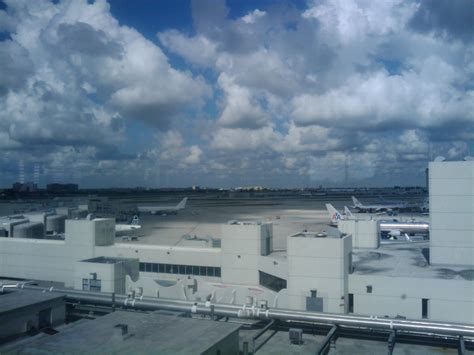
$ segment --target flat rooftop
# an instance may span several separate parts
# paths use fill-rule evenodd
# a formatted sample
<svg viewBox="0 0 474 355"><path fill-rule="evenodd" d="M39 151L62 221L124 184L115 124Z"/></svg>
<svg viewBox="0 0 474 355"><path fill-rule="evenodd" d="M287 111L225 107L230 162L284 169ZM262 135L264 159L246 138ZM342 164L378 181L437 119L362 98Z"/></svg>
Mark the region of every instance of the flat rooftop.
<svg viewBox="0 0 474 355"><path fill-rule="evenodd" d="M0 293L0 317L4 314L36 305L47 303L55 302L64 298L63 296L55 294L49 293L44 293L33 291L23 290L22 292L18 292Z"/></svg>
<svg viewBox="0 0 474 355"><path fill-rule="evenodd" d="M97 263L106 264L114 264L125 261L129 261L132 259L128 258L112 257L99 256L101 257L90 258L92 259L81 260L81 262Z"/></svg>
<svg viewBox="0 0 474 355"><path fill-rule="evenodd" d="M330 228L326 231L317 232L311 231L304 231L293 235L290 237L309 238L325 238L336 239L340 239L345 238L346 234L340 232L335 228Z"/></svg>
<svg viewBox="0 0 474 355"><path fill-rule="evenodd" d="M305 332L302 338L302 344L292 344L289 340L289 335L288 331L277 331L273 336L269 337L273 330L270 330L257 341L257 345L266 341L259 350L257 354L267 355L280 354L290 355L315 354L317 349L321 346L325 338L325 334L313 334ZM372 355L379 354L388 354L388 349L387 342L382 340L354 338L344 337L338 336L327 354L340 355L368 354ZM454 355L458 354L458 349L437 347L433 346L412 344L397 342L393 354L416 355L449 354ZM251 344L252 337L256 334L258 330L244 330L240 330L241 342L247 341ZM472 354L472 351L466 350L466 354Z"/></svg>
<svg viewBox="0 0 474 355"><path fill-rule="evenodd" d="M260 221L246 221L232 220L227 222L228 225L261 225L264 224Z"/></svg>
<svg viewBox="0 0 474 355"><path fill-rule="evenodd" d="M287 261L287 251L285 250L277 250L279 251L274 251L266 256L274 259L283 261Z"/></svg>
<svg viewBox="0 0 474 355"><path fill-rule="evenodd" d="M97 354L111 353L118 354L156 353L163 354L199 354L204 352L220 341L238 330L240 325L229 323L217 322L166 315L159 312L149 313L117 311L90 321L82 321L60 329L59 333L49 336L39 336L8 350L13 353L20 354L72 353ZM121 330L121 325L126 325L128 329L126 334L122 335Z"/></svg>
<svg viewBox="0 0 474 355"><path fill-rule="evenodd" d="M116 237L116 242L130 244L143 244L167 246L212 247L211 239L220 239L222 235L222 225L234 221L241 223L256 225L271 222L273 226L273 247L278 250L286 248L286 239L288 235L292 235L306 229L317 232L327 230L329 219L328 213L324 208L324 201L309 199L298 199L294 200L274 199L243 200L206 198L198 199L193 197L187 204L185 209L174 215L161 216L141 213L139 224L143 227L133 235L138 236L138 241L122 241L120 237ZM206 238L209 242L202 241ZM157 200L156 204L161 204Z"/></svg>
<svg viewBox="0 0 474 355"><path fill-rule="evenodd" d="M379 249L369 250L353 249L353 273L365 275L369 274L374 275L401 277L411 277L430 278L449 279L466 280L470 281L474 280L474 269L464 267L433 265L428 264L429 252L429 242L423 242L419 243L410 243L390 244L382 245Z"/></svg>

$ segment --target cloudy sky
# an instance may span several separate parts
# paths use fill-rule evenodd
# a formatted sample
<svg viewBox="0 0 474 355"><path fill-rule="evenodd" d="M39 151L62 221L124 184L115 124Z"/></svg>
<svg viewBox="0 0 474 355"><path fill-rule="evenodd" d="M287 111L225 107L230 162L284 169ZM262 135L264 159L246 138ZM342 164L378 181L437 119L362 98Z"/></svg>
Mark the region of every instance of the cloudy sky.
<svg viewBox="0 0 474 355"><path fill-rule="evenodd" d="M41 183L74 181L85 187L126 186L209 186L222 187L248 185L281 186L367 186L423 184L426 163L438 155L457 160L474 153L474 0L378 1L361 0L255 1L125 1L90 1L0 0L0 187L18 180L21 170L26 181L37 180Z"/></svg>

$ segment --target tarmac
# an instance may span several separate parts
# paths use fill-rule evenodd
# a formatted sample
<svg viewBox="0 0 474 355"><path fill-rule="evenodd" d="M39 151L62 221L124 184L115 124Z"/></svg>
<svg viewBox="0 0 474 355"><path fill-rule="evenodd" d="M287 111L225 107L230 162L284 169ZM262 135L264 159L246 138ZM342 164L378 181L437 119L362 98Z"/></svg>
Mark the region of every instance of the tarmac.
<svg viewBox="0 0 474 355"><path fill-rule="evenodd" d="M140 220L141 230L137 232L138 240L129 243L168 245L190 245L185 236L201 239L221 238L221 225L233 220L269 222L273 223L273 234L274 250L286 250L286 237L304 231L321 232L327 230L330 220L325 204L329 201L315 198L287 199L252 199L246 200L224 199L190 199L184 210L180 211L175 215L162 215L140 214ZM410 218L425 219L427 217L415 213L411 213L391 218L412 219ZM351 204L349 199L345 201L336 201L336 209ZM205 246L210 246L205 243L201 243ZM368 218L367 214L363 214Z"/></svg>
<svg viewBox="0 0 474 355"><path fill-rule="evenodd" d="M320 232L328 230L329 216L324 204L329 202L339 209L352 204L349 196L332 199L328 196L315 196L311 197L297 196L246 198L224 198L216 196L197 195L190 197L185 209L180 211L176 214L156 215L143 213L139 215L142 228L131 235L136 236L138 240L130 241L124 240L125 243L136 243L153 245L184 246L210 246L210 238L221 239L221 225L233 220L269 222L273 223L273 246L276 251L286 249L286 237L303 231ZM132 209L137 205L165 205L174 206L185 196L155 197L134 199L127 196L126 200L114 198L110 200ZM41 209L45 206L52 207L52 201L38 200L33 203L24 201L0 202L0 216L12 214L14 210L27 210L31 208ZM421 220L427 220L426 216L414 213L409 213L394 217L388 217L407 220L414 218ZM388 219L387 215L374 217ZM365 218L370 218L368 214L360 214ZM364 202L370 202L367 198Z"/></svg>

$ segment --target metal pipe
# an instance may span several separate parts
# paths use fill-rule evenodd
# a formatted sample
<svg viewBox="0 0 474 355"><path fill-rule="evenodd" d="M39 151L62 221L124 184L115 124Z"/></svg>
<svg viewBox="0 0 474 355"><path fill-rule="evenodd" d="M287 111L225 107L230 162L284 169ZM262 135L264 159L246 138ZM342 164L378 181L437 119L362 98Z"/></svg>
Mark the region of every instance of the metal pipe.
<svg viewBox="0 0 474 355"><path fill-rule="evenodd" d="M265 319L326 324L333 324L353 328L366 328L390 331L394 330L408 332L467 337L474 338L474 325L455 323L427 321L407 320L388 318L380 318L372 316L360 316L300 311L285 309L265 309L254 306L212 303L214 312L211 311L211 302L196 302L183 300L165 299L146 297L130 298L126 295L115 295L115 305L134 309L150 310L163 309L173 311L189 312L199 314L220 316L238 318ZM52 292L64 294L67 300L111 306L113 304L112 293L103 293L55 288L47 288L18 284L15 288L47 292Z"/></svg>

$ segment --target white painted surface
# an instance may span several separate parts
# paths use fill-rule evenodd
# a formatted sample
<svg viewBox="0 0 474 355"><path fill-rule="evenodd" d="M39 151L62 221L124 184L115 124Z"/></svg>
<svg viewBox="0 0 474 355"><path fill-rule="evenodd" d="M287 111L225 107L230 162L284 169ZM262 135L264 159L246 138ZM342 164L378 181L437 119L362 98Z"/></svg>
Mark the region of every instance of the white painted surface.
<svg viewBox="0 0 474 355"><path fill-rule="evenodd" d="M311 290L316 290L317 297L323 297L323 312L345 313L347 306L345 300L347 297L347 279L349 256L352 250L352 236L347 236L340 238L321 238L302 235L289 236L287 239L288 247L288 300L290 308L302 310L306 310L306 298L311 296Z"/></svg>
<svg viewBox="0 0 474 355"><path fill-rule="evenodd" d="M430 262L435 265L462 265L474 267L474 161L460 161L458 162L432 162L429 166L430 215L431 219L430 230L430 241L431 245Z"/></svg>

